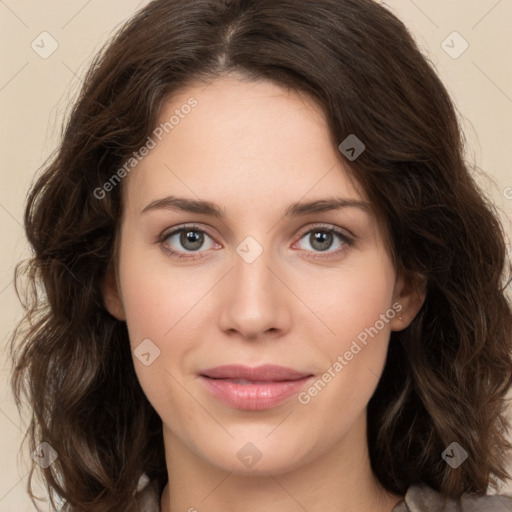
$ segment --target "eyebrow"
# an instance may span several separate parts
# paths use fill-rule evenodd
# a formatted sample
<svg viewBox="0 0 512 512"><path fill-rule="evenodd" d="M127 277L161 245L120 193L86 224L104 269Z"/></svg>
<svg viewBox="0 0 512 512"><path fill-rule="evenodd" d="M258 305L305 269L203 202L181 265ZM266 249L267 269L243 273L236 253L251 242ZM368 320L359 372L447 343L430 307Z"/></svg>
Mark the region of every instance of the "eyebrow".
<svg viewBox="0 0 512 512"><path fill-rule="evenodd" d="M225 211L219 206L213 202L186 198L174 196L167 196L167 197L153 201L143 208L141 214L151 211L163 209L176 209L187 212L209 215L223 220L225 216ZM368 213L371 211L370 204L359 200L335 197L335 198L320 199L307 202L296 202L287 207L283 215L284 218L296 217L314 213L325 212L349 207L354 208L358 208Z"/></svg>

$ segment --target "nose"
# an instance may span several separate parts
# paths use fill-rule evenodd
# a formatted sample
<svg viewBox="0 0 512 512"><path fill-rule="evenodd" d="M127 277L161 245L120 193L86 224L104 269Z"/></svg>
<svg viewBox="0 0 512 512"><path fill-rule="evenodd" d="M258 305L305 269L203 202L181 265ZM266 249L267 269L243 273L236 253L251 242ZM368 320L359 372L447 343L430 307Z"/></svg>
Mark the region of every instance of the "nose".
<svg viewBox="0 0 512 512"><path fill-rule="evenodd" d="M249 340L255 340L270 336L275 337L284 335L291 327L291 303L293 296L284 283L286 281L279 273L278 266L270 259L270 251L264 251L255 261L249 262L238 254L234 254L234 268L228 275L227 280L222 286L220 297L219 326L223 332Z"/></svg>

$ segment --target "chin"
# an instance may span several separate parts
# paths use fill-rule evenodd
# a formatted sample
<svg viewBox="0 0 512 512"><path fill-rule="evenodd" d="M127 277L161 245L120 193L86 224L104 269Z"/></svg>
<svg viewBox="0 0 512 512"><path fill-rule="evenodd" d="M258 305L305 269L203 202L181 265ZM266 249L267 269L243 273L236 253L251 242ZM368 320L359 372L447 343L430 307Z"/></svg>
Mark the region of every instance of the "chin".
<svg viewBox="0 0 512 512"><path fill-rule="evenodd" d="M249 441L247 436L243 436L245 441L231 440L229 444L220 445L223 449L218 452L209 451L205 458L211 464L225 471L240 475L251 476L263 476L283 474L295 470L302 465L306 464L308 460L314 458L313 454L304 451L304 446L299 438L296 443L283 444L281 440L277 439L273 442L268 439Z"/></svg>

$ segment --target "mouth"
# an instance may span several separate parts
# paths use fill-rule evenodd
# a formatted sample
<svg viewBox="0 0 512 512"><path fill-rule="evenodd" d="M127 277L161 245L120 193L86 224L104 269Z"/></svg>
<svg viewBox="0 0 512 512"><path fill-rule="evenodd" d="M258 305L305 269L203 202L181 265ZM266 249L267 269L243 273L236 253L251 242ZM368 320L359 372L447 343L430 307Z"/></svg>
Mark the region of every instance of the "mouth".
<svg viewBox="0 0 512 512"><path fill-rule="evenodd" d="M240 365L225 365L201 371L199 375L208 392L223 403L233 408L249 410L265 410L279 405L297 393L312 379L314 375L275 365L264 365L256 367L251 367Z"/></svg>

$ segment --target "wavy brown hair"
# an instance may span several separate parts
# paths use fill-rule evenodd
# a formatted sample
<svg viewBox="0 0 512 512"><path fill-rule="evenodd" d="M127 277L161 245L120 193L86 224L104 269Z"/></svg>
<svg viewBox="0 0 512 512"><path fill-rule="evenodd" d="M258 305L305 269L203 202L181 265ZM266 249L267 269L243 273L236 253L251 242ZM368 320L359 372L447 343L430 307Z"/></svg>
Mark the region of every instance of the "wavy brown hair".
<svg viewBox="0 0 512 512"><path fill-rule="evenodd" d="M122 186L115 187L100 200L95 194L145 141L155 127L162 102L191 83L236 72L250 80L265 79L313 98L323 108L335 146L353 133L367 146L365 152L350 165L351 174L367 195L383 224L397 271L426 276L426 300L409 328L391 334L387 364L368 409L368 437L372 469L384 487L403 496L410 485L423 482L447 496L458 496L464 492L486 493L488 486L506 478L507 443L506 394L512 383L512 313L504 293L510 274L503 232L493 207L477 187L463 156L464 141L449 94L403 24L388 10L372 0L154 0L134 16L95 58L65 127L61 144L29 191L24 220L33 258L17 266L18 291L27 313L12 337L13 389L20 409L25 398L32 411L28 437L32 449L45 440L58 452L58 459L43 472L49 495L62 497L65 511L133 511L133 493L143 472L163 487L167 479L161 421L141 390L134 370L126 326L105 311L101 285L107 273L116 269L115 248L122 209ZM455 440L470 456L456 471L443 461L440 453ZM26 277L23 293L19 280Z"/></svg>

